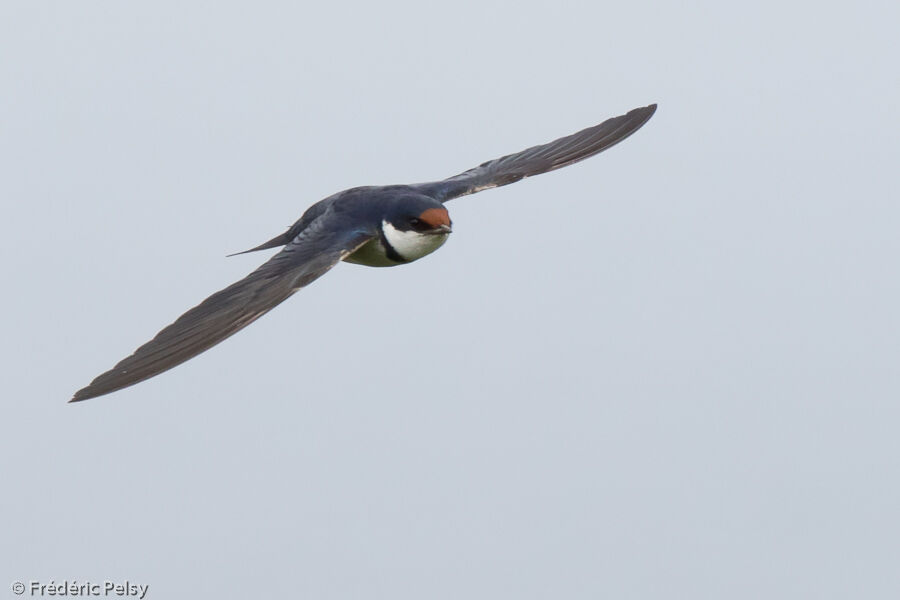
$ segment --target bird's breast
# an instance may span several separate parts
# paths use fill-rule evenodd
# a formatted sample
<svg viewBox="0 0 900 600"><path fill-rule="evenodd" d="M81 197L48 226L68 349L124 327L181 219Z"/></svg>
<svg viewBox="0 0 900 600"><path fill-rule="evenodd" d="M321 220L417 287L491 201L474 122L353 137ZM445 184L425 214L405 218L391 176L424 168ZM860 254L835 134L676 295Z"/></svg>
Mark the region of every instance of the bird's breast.
<svg viewBox="0 0 900 600"><path fill-rule="evenodd" d="M412 262L435 251L446 241L449 233L424 233L413 231L401 231L392 226L389 222L385 221L382 225L380 235L371 239L353 253L345 258L344 261L359 264L378 267L391 266Z"/></svg>

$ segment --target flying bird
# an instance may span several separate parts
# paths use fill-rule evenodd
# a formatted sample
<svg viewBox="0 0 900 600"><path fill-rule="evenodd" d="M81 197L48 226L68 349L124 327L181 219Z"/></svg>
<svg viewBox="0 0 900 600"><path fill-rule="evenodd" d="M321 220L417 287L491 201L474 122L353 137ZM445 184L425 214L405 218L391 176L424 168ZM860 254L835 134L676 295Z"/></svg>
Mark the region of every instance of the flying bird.
<svg viewBox="0 0 900 600"><path fill-rule="evenodd" d="M243 253L279 247L280 251L243 279L208 297L108 371L98 376L86 387L76 392L70 402L86 400L128 387L168 370L209 349L254 321L342 261L377 267L400 265L414 261L436 250L446 241L452 230L451 220L444 203L455 198L516 182L524 178L561 168L597 154L630 136L647 122L655 112L656 105L652 104L609 119L600 124L565 137L487 162L442 181L405 185L358 187L339 192L314 204L285 232Z"/></svg>

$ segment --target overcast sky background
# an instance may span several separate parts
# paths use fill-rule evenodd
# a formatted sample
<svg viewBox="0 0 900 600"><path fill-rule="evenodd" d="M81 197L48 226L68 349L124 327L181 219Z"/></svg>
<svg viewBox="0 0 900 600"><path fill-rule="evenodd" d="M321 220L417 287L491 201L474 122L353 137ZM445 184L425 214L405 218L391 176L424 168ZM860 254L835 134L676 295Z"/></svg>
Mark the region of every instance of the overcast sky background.
<svg viewBox="0 0 900 600"><path fill-rule="evenodd" d="M373 3L79 2L3 2L0 6L0 157L3 407L0 581L127 580L151 586L148 598L279 597L318 598L900 598L900 275L900 76L895 2L638 3L381 2ZM383 270L343 264L228 341L171 372L112 395L68 406L70 396L200 300L252 271L268 253L224 258L278 234L314 202L345 187L441 179L492 158L560 137L650 102L659 102L657 115L627 142L578 165L449 203L455 233L439 252L408 266Z"/></svg>

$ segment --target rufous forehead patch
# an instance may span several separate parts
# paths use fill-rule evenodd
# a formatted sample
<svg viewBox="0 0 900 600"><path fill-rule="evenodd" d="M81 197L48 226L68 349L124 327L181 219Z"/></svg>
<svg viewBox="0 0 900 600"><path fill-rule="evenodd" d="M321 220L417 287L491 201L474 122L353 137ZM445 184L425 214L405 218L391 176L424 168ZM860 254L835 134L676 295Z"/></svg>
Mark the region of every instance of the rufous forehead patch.
<svg viewBox="0 0 900 600"><path fill-rule="evenodd" d="M422 212L419 216L420 220L434 228L438 227L442 225L450 226L451 222L448 211L444 208L431 208Z"/></svg>

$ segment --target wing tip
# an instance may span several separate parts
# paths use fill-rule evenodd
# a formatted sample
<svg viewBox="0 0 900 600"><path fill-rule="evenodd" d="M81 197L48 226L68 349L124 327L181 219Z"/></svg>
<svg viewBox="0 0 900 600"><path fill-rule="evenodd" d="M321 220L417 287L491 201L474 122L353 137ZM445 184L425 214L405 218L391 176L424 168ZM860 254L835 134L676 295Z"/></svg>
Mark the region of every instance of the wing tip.
<svg viewBox="0 0 900 600"><path fill-rule="evenodd" d="M109 376L108 372L96 378L88 385L75 392L72 397L67 403L75 403L80 402L105 395L131 385L132 384L120 385L109 385L109 382L105 380L104 376Z"/></svg>
<svg viewBox="0 0 900 600"><path fill-rule="evenodd" d="M656 112L657 108L657 103L653 103L646 106L633 109L630 114L640 115L645 121L649 119Z"/></svg>
<svg viewBox="0 0 900 600"><path fill-rule="evenodd" d="M653 116L657 109L657 104L653 103L646 106L635 108L616 118L610 119L610 121L616 120L621 124L621 128L625 130L623 135L610 146L623 140L643 127Z"/></svg>
<svg viewBox="0 0 900 600"><path fill-rule="evenodd" d="M96 393L92 390L92 386L88 386L75 392L73 396L67 403L74 403L79 402L93 398L101 394Z"/></svg>

